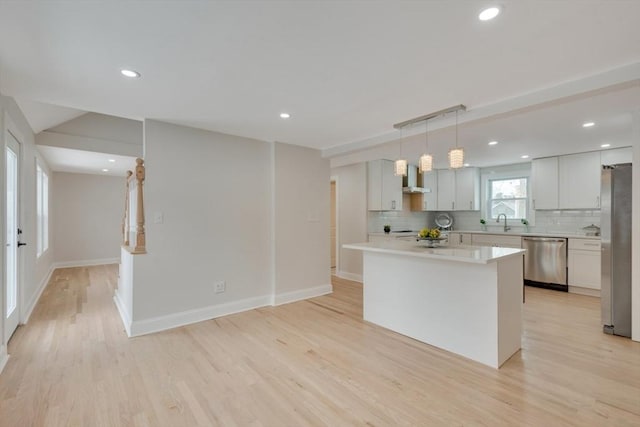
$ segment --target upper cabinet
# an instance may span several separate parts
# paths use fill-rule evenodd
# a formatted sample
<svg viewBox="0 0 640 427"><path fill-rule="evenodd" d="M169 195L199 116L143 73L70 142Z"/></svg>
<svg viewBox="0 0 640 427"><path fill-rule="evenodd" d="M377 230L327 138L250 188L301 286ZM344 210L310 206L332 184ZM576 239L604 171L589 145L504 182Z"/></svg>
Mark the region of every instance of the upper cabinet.
<svg viewBox="0 0 640 427"><path fill-rule="evenodd" d="M567 209L600 209L601 165L606 165L632 162L632 151L630 147L623 148L567 155L532 160L532 194L533 208L538 210Z"/></svg>
<svg viewBox="0 0 640 427"><path fill-rule="evenodd" d="M462 168L464 169L452 170L446 169L437 171L438 188L437 201L438 210L447 210L464 211L479 210L480 192L480 176L478 168Z"/></svg>
<svg viewBox="0 0 640 427"><path fill-rule="evenodd" d="M532 200L534 209L549 210L554 209L558 209L559 204L558 187L559 178L558 165L558 157L548 157L550 158L534 159L532 162L532 188L533 196Z"/></svg>
<svg viewBox="0 0 640 427"><path fill-rule="evenodd" d="M578 154L562 156L559 157L559 209L600 209L601 161L600 152L588 152Z"/></svg>
<svg viewBox="0 0 640 427"><path fill-rule="evenodd" d="M632 147L626 147L624 148L612 149L601 151L601 165L611 165L623 163L632 163L632 159L633 155L632 151Z"/></svg>
<svg viewBox="0 0 640 427"><path fill-rule="evenodd" d="M402 177L394 175L394 162L389 160L376 160L368 162L367 168L368 180L368 210L373 211L402 211Z"/></svg>
<svg viewBox="0 0 640 427"><path fill-rule="evenodd" d="M418 175L418 187L422 187L425 191L422 193L414 193L410 195L411 211L434 211L438 210L437 200L438 196L438 185L437 172L433 170L432 172L422 173Z"/></svg>

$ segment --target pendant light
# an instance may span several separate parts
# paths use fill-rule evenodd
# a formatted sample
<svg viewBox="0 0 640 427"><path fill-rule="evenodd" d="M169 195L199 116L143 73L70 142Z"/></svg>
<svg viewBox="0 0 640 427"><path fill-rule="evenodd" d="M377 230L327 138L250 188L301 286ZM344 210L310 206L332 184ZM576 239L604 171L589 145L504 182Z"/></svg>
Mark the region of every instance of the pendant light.
<svg viewBox="0 0 640 427"><path fill-rule="evenodd" d="M399 158L395 161L394 174L397 176L406 176L407 174L407 160L402 158L402 128L399 130L401 131L400 140L400 154Z"/></svg>
<svg viewBox="0 0 640 427"><path fill-rule="evenodd" d="M451 149L448 154L450 168L455 169L462 168L464 165L464 152L463 148L458 148L458 112L456 109L455 141L455 148Z"/></svg>
<svg viewBox="0 0 640 427"><path fill-rule="evenodd" d="M420 157L419 162L419 169L421 173L429 172L432 171L433 163L433 156L428 153L428 122L429 121L425 120L425 150L424 154Z"/></svg>

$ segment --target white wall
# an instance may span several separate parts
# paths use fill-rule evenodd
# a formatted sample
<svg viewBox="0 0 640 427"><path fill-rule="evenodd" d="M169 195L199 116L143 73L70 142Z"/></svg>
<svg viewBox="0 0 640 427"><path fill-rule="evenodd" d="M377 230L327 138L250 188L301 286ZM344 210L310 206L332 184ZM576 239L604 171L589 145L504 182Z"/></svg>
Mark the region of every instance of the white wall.
<svg viewBox="0 0 640 427"><path fill-rule="evenodd" d="M36 257L36 159L40 160L41 165L48 171L47 163L40 158L35 148L33 132L24 116L13 99L5 96L0 96L0 130L2 130L2 143L4 152L6 130L10 129L18 138L21 143L21 219L20 223L23 233L21 241L28 243L20 251L23 275L19 305L21 322L25 322L42 290L52 269L54 252L52 247L39 258ZM2 364L4 347L8 338L3 336L4 326L3 322L4 316L0 316L0 369ZM0 188L4 188L5 171L4 154L0 166ZM0 218L4 218L4 195L0 200ZM4 263L4 245L0 245L0 262ZM2 239L6 242L5 229L0 226ZM4 307L3 291L0 296L1 307Z"/></svg>
<svg viewBox="0 0 640 427"><path fill-rule="evenodd" d="M56 264L65 266L95 264L114 261L120 259L121 233L121 223L123 215L125 194L125 178L95 175L54 172L51 181L55 194L52 198L51 225Z"/></svg>
<svg viewBox="0 0 640 427"><path fill-rule="evenodd" d="M338 264L336 274L340 277L353 280L362 280L362 252L342 248L342 244L367 242L367 176L366 163L358 163L352 165L344 166L331 169L331 176L337 178L338 230Z"/></svg>
<svg viewBox="0 0 640 427"><path fill-rule="evenodd" d="M305 297L331 292L330 267L330 190L329 161L321 157L320 151L293 145L276 143L274 147L275 219L275 290L274 295L276 304L287 302Z"/></svg>
<svg viewBox="0 0 640 427"><path fill-rule="evenodd" d="M633 127L633 164L636 166L633 168L632 199L632 303L632 339L635 341L640 341L640 110L632 113Z"/></svg>
<svg viewBox="0 0 640 427"><path fill-rule="evenodd" d="M271 172L269 143L148 120L145 124L145 163L146 167L145 200L147 254L135 257L135 278L133 294L133 323L146 322L147 330L171 327L183 321L187 323L205 318L219 306L258 298L261 306L267 304L271 288ZM226 280L226 293L214 294L214 281ZM163 223L154 223L153 218L156 213L163 214ZM200 318L189 317L189 311L204 316Z"/></svg>

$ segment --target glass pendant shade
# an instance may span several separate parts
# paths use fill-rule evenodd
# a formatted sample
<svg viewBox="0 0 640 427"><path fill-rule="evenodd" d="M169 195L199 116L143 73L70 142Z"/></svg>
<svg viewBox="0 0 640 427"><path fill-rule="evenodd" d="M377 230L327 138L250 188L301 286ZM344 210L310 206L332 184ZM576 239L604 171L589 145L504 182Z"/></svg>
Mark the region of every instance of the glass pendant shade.
<svg viewBox="0 0 640 427"><path fill-rule="evenodd" d="M419 169L421 173L428 172L432 171L433 163L433 159L432 155L428 154L424 154L420 157L419 162Z"/></svg>
<svg viewBox="0 0 640 427"><path fill-rule="evenodd" d="M396 176L406 176L407 174L407 160L401 159L399 159L395 161L395 172L394 172Z"/></svg>
<svg viewBox="0 0 640 427"><path fill-rule="evenodd" d="M450 168L455 169L464 167L464 150L461 148L454 148L449 151L448 155L449 159L449 164Z"/></svg>

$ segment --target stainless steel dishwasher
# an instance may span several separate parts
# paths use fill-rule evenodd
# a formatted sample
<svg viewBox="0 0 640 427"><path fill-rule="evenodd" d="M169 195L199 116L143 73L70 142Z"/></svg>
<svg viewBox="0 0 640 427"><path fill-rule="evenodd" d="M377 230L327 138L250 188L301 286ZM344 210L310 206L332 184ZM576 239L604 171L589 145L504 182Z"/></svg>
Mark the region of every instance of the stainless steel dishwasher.
<svg viewBox="0 0 640 427"><path fill-rule="evenodd" d="M564 291L568 291L567 280L567 238L534 237L523 237L523 246L527 251L524 257L524 275L525 283L536 286L541 286Z"/></svg>

